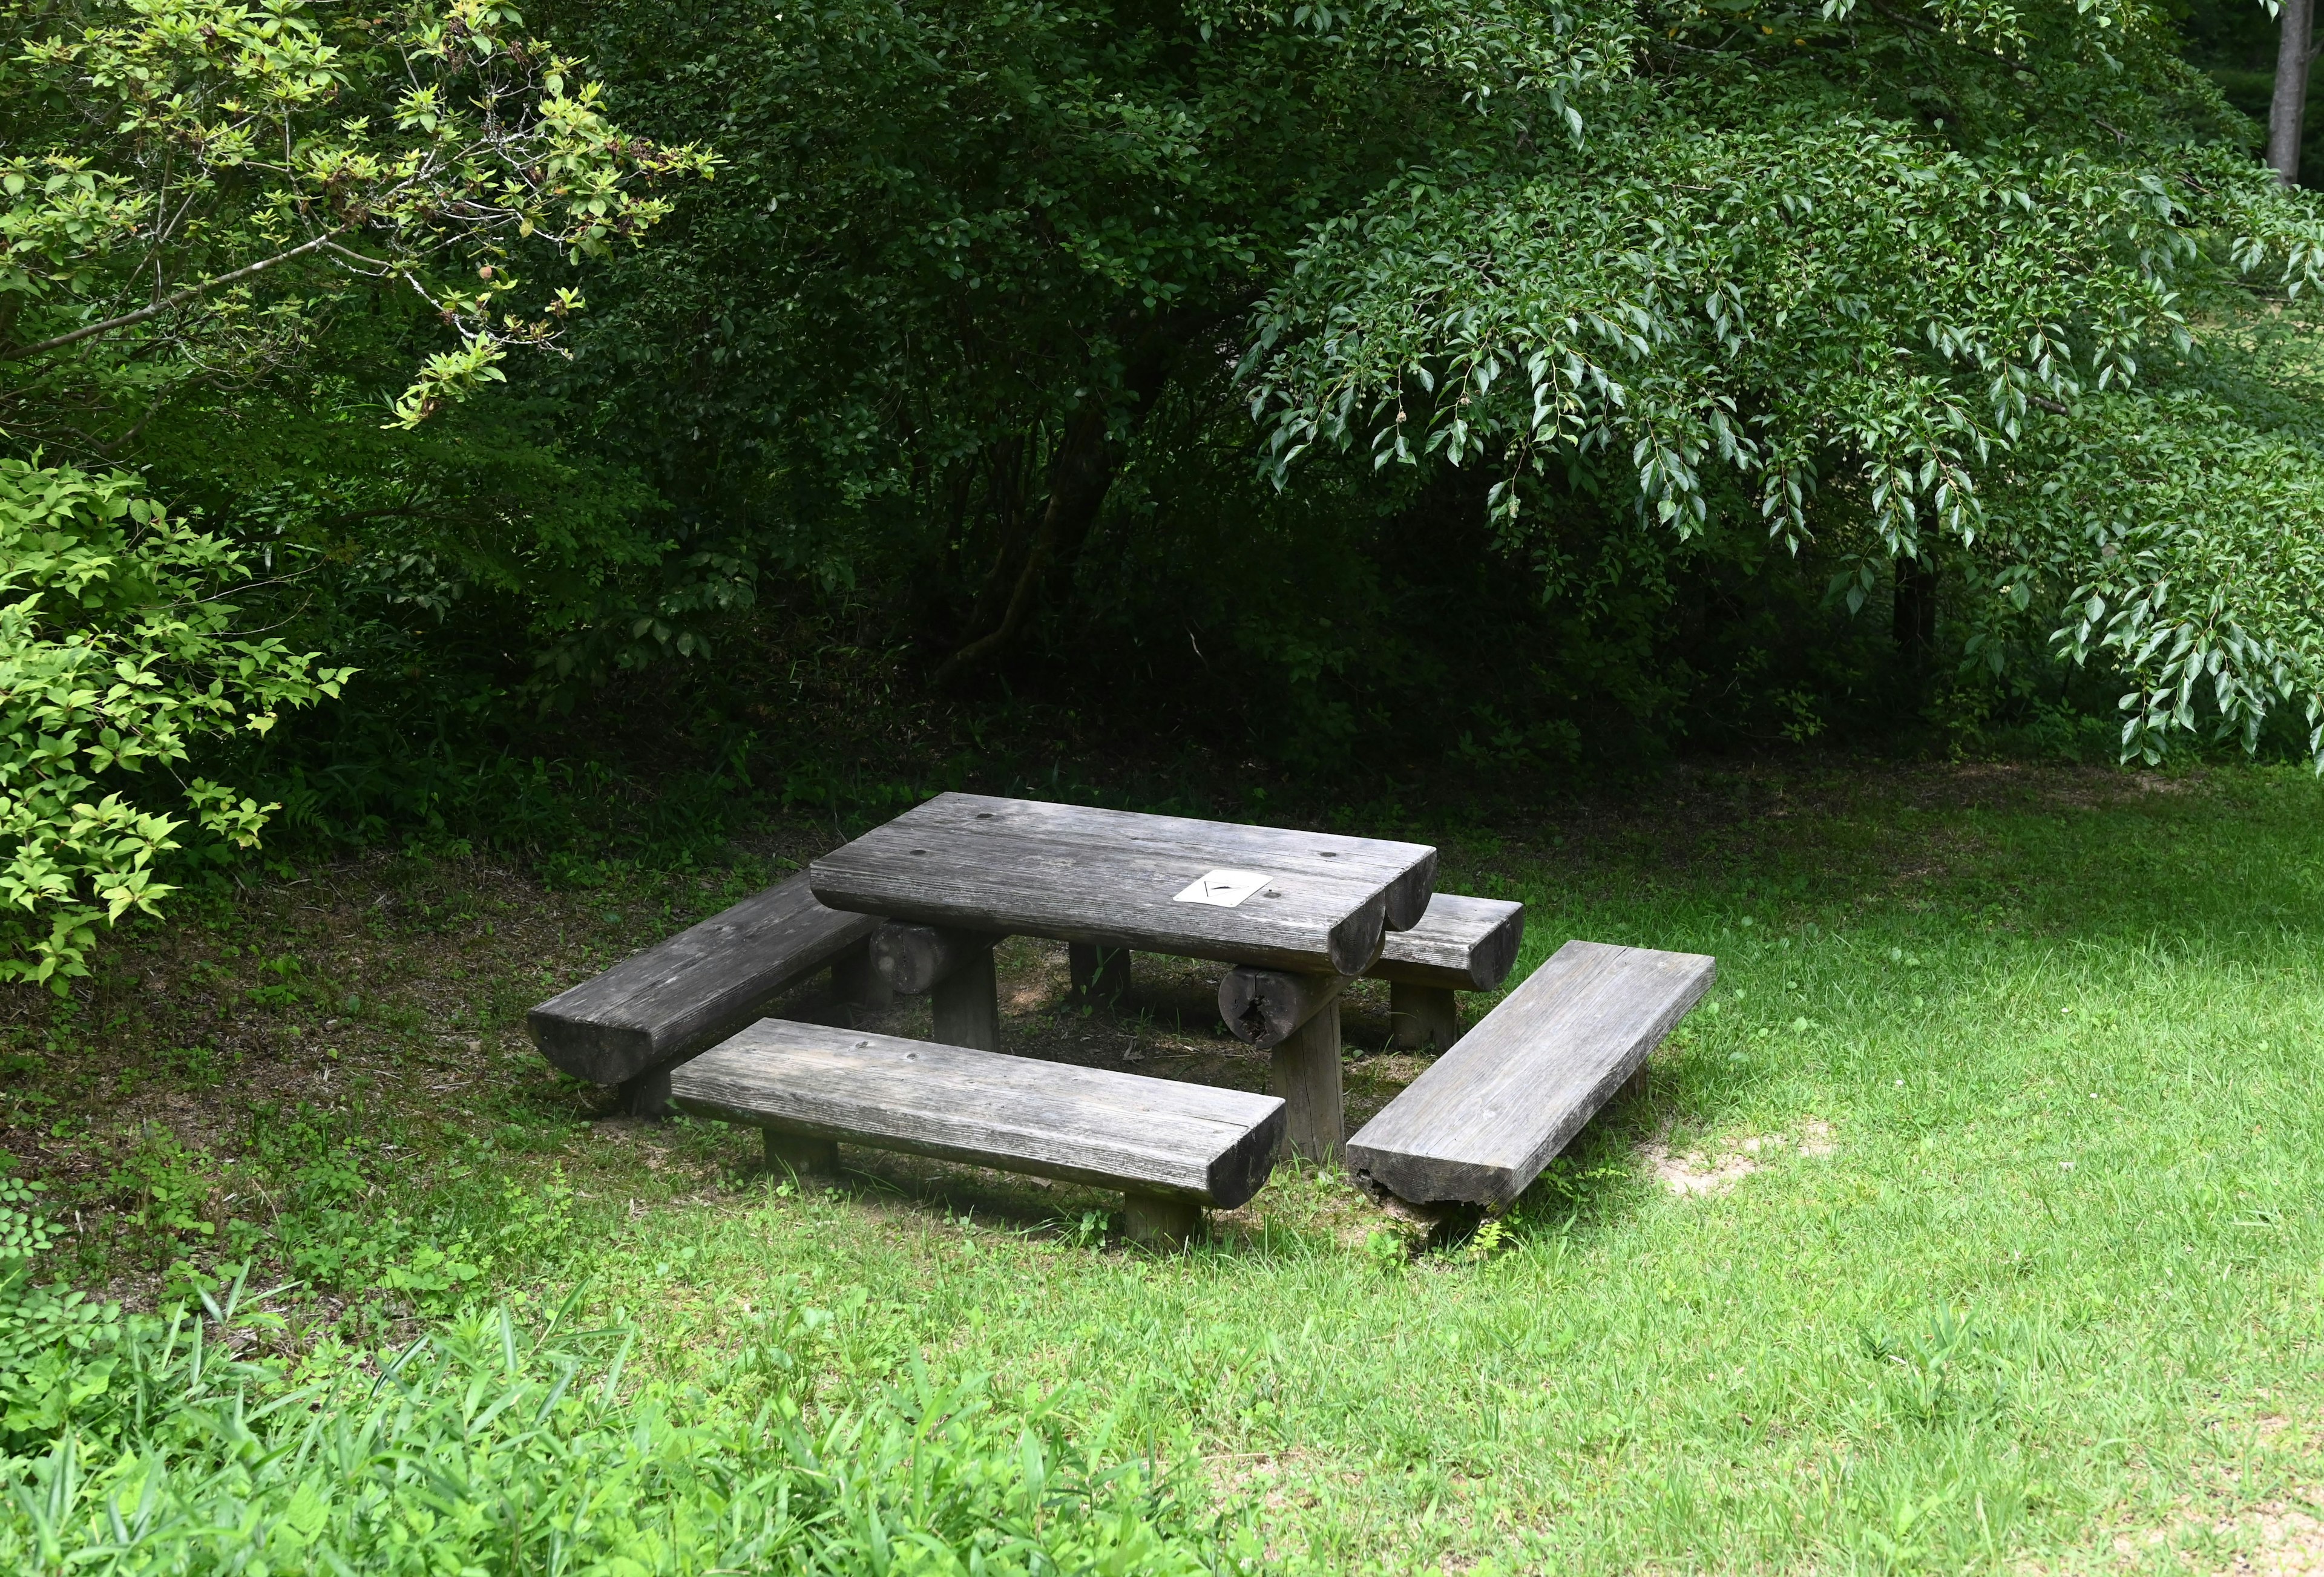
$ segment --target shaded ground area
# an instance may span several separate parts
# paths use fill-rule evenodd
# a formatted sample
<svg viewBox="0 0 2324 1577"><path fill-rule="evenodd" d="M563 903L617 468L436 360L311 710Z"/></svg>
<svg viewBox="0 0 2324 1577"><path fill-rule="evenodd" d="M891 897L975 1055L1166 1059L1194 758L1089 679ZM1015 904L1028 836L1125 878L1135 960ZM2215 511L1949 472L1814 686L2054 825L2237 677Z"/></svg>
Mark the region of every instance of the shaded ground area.
<svg viewBox="0 0 2324 1577"><path fill-rule="evenodd" d="M230 1187L155 1206L152 1196L193 1186L170 1174L176 1148L226 1157L265 1144L264 1129L288 1111L357 1122L388 1106L405 1122L592 1120L610 1108L602 1093L555 1074L532 1051L521 1024L524 1009L799 867L853 829L804 819L769 825L712 873L603 871L599 885L556 891L509 867L479 860L383 856L331 865L177 911L192 925L129 927L67 1002L26 987L0 992L8 1149L26 1174L48 1177L119 1213L83 1218L91 1264L134 1296L143 1254L115 1255L107 1232L152 1238L157 1209L219 1226L251 1209L251 1196ZM1530 908L1526 966L1574 932L1572 914L1633 889L1727 884L1737 899L1914 906L1984 850L1964 813L2039 810L2087 814L2198 791L2201 779L1997 765L1885 769L1817 764L1805 770L1677 771L1651 792L1616 801L1571 801L1513 825L1364 828L1433 836L1444 848L1443 889L1511 896L1517 872L1541 873L1552 891ZM1269 1060L1229 1036L1214 1007L1219 964L1139 954L1127 999L1100 1009L1070 1001L1064 945L1019 936L998 952L1007 1047L1024 1056L1263 1091ZM1389 1049L1385 982L1358 982L1342 1001L1351 1132L1425 1067L1427 1056ZM1105 1197L1090 1191L945 1165L850 1150L849 1164L871 1176L922 1190L952 1177L988 1213L1029 1190L1038 1214L1054 1192L1080 1208ZM872 1017L836 1001L819 979L782 1003L780 1015L918 1037L929 1033L924 998ZM1988 905L2024 906L2022 884L1976 882ZM652 1126L614 1122L604 1136L653 1149ZM1462 996L1464 1025L1494 999Z"/></svg>

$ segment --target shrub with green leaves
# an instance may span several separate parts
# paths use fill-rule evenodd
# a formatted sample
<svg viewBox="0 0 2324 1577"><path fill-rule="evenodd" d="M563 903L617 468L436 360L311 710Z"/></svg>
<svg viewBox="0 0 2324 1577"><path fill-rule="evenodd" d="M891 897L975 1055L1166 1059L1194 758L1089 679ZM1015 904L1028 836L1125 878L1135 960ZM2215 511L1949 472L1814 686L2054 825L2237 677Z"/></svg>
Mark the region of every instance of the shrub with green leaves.
<svg viewBox="0 0 2324 1577"><path fill-rule="evenodd" d="M113 1368L106 1353L121 1333L119 1308L90 1302L85 1295L64 1286L40 1285L34 1273L58 1236L55 1223L39 1205L44 1185L0 1176L0 1449L42 1439L63 1424L71 1408L106 1390Z"/></svg>
<svg viewBox="0 0 2324 1577"><path fill-rule="evenodd" d="M505 346L551 342L581 299L571 287L532 288L519 273L605 255L661 218L668 202L643 190L664 174L707 172L707 155L632 138L608 120L581 64L528 35L514 6L481 0L355 9L290 0L68 0L10 9L0 32L0 420L12 441L101 453L129 439L175 394L242 383L287 364L335 328L336 307L352 296L439 323L446 347L417 346L418 377L392 410L406 424L483 382L495 382Z"/></svg>
<svg viewBox="0 0 2324 1577"><path fill-rule="evenodd" d="M133 909L149 910L171 889L155 877L155 862L189 823L227 844L254 845L272 809L222 785L178 772L204 737L266 733L282 710L337 696L349 673L238 625L230 594L250 578L246 554L171 515L139 492L134 477L0 459L0 844L7 862L0 870L0 977L47 982L57 991L81 973L97 932Z"/></svg>

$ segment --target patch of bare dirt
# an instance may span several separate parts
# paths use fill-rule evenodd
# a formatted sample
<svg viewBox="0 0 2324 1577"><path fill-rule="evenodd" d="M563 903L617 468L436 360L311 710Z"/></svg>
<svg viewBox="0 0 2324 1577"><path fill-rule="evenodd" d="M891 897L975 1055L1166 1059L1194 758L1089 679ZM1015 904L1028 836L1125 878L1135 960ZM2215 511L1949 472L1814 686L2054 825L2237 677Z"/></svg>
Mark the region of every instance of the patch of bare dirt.
<svg viewBox="0 0 2324 1577"><path fill-rule="evenodd" d="M1715 1197L1728 1193L1745 1177L1787 1155L1821 1158L1836 1153L1831 1124L1817 1119L1801 1123L1795 1134L1778 1133L1747 1137L1731 1144L1678 1151L1668 1142L1672 1126L1666 1122L1637 1151L1655 1179L1677 1197Z"/></svg>
<svg viewBox="0 0 2324 1577"><path fill-rule="evenodd" d="M2324 1572L2324 1489L2310 1489L2296 1501L2270 1501L2214 1528L2215 1534L2244 1542L2245 1547L2223 1571L2243 1577L2316 1577Z"/></svg>
<svg viewBox="0 0 2324 1577"><path fill-rule="evenodd" d="M2159 1549L2169 1546L2176 1563L2191 1572L2219 1577L2318 1577L2324 1572L2324 1487L2310 1486L2227 1516L2189 1517L2172 1526L2116 1537L2114 1554L2126 1564L2144 1564Z"/></svg>

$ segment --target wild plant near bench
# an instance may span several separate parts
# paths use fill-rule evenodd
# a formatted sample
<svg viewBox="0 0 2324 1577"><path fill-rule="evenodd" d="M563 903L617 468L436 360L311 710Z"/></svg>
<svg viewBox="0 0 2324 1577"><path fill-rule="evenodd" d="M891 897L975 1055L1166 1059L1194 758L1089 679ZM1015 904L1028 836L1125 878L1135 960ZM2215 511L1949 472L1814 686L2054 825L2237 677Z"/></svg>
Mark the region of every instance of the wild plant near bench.
<svg viewBox="0 0 2324 1577"><path fill-rule="evenodd" d="M324 1356L291 1368L235 1357L236 1344L278 1320L244 1307L240 1284L198 1313L116 1320L88 1351L53 1353L75 1377L66 1415L10 1438L18 1454L0 1456L0 1569L25 1572L575 1571L1036 1573L1089 1571L1171 1573L1239 1571L1246 1565L1168 1480L1139 1462L1107 1465L1104 1430L1076 1440L1057 1397L1013 1414L996 1407L982 1378L945 1380L920 1370L860 1407L807 1416L792 1388L798 1366L778 1342L749 1343L700 1383L638 1382L629 1366L634 1330L522 1329L506 1310L472 1311L396 1352ZM795 1310L770 1323L779 1339L805 1330Z"/></svg>

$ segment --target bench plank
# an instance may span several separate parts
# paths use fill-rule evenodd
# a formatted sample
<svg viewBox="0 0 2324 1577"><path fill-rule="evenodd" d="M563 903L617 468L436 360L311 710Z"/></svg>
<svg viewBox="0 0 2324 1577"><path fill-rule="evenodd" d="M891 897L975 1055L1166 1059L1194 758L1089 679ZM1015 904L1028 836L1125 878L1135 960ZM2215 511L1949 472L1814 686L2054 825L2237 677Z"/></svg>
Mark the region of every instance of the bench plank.
<svg viewBox="0 0 2324 1577"><path fill-rule="evenodd" d="M705 1049L759 1018L771 1002L797 982L866 943L879 923L875 917L829 909L815 899L804 871L532 1008L527 1026L537 1047L552 1065L598 1084L620 1084L671 1060Z"/></svg>
<svg viewBox="0 0 2324 1577"><path fill-rule="evenodd" d="M1436 892L1418 925L1387 936L1380 957L1365 973L1397 982L1462 991L1496 990L1514 966L1523 938L1524 906L1519 902Z"/></svg>
<svg viewBox="0 0 2324 1577"><path fill-rule="evenodd" d="M1605 945L1571 940L1378 1114L1348 1145L1348 1164L1360 1184L1417 1204L1459 1201L1499 1207L1514 1200L1622 1084L1715 981L1716 964L1711 956Z"/></svg>
<svg viewBox="0 0 2324 1577"><path fill-rule="evenodd" d="M1275 1097L778 1019L762 1019L671 1073L672 1102L696 1114L781 1130L798 1136L859 1144L1230 1208L1248 1201L1268 1179L1284 1133L1284 1103Z"/></svg>
<svg viewBox="0 0 2324 1577"><path fill-rule="evenodd" d="M1359 973L1377 958L1391 905L1421 916L1434 882L1434 850L1421 846L946 793L818 860L809 868L814 892L826 905L933 926L1013 934L1311 973ZM1176 900L1179 891L1220 869L1254 870L1272 877L1267 888L1233 908Z"/></svg>

